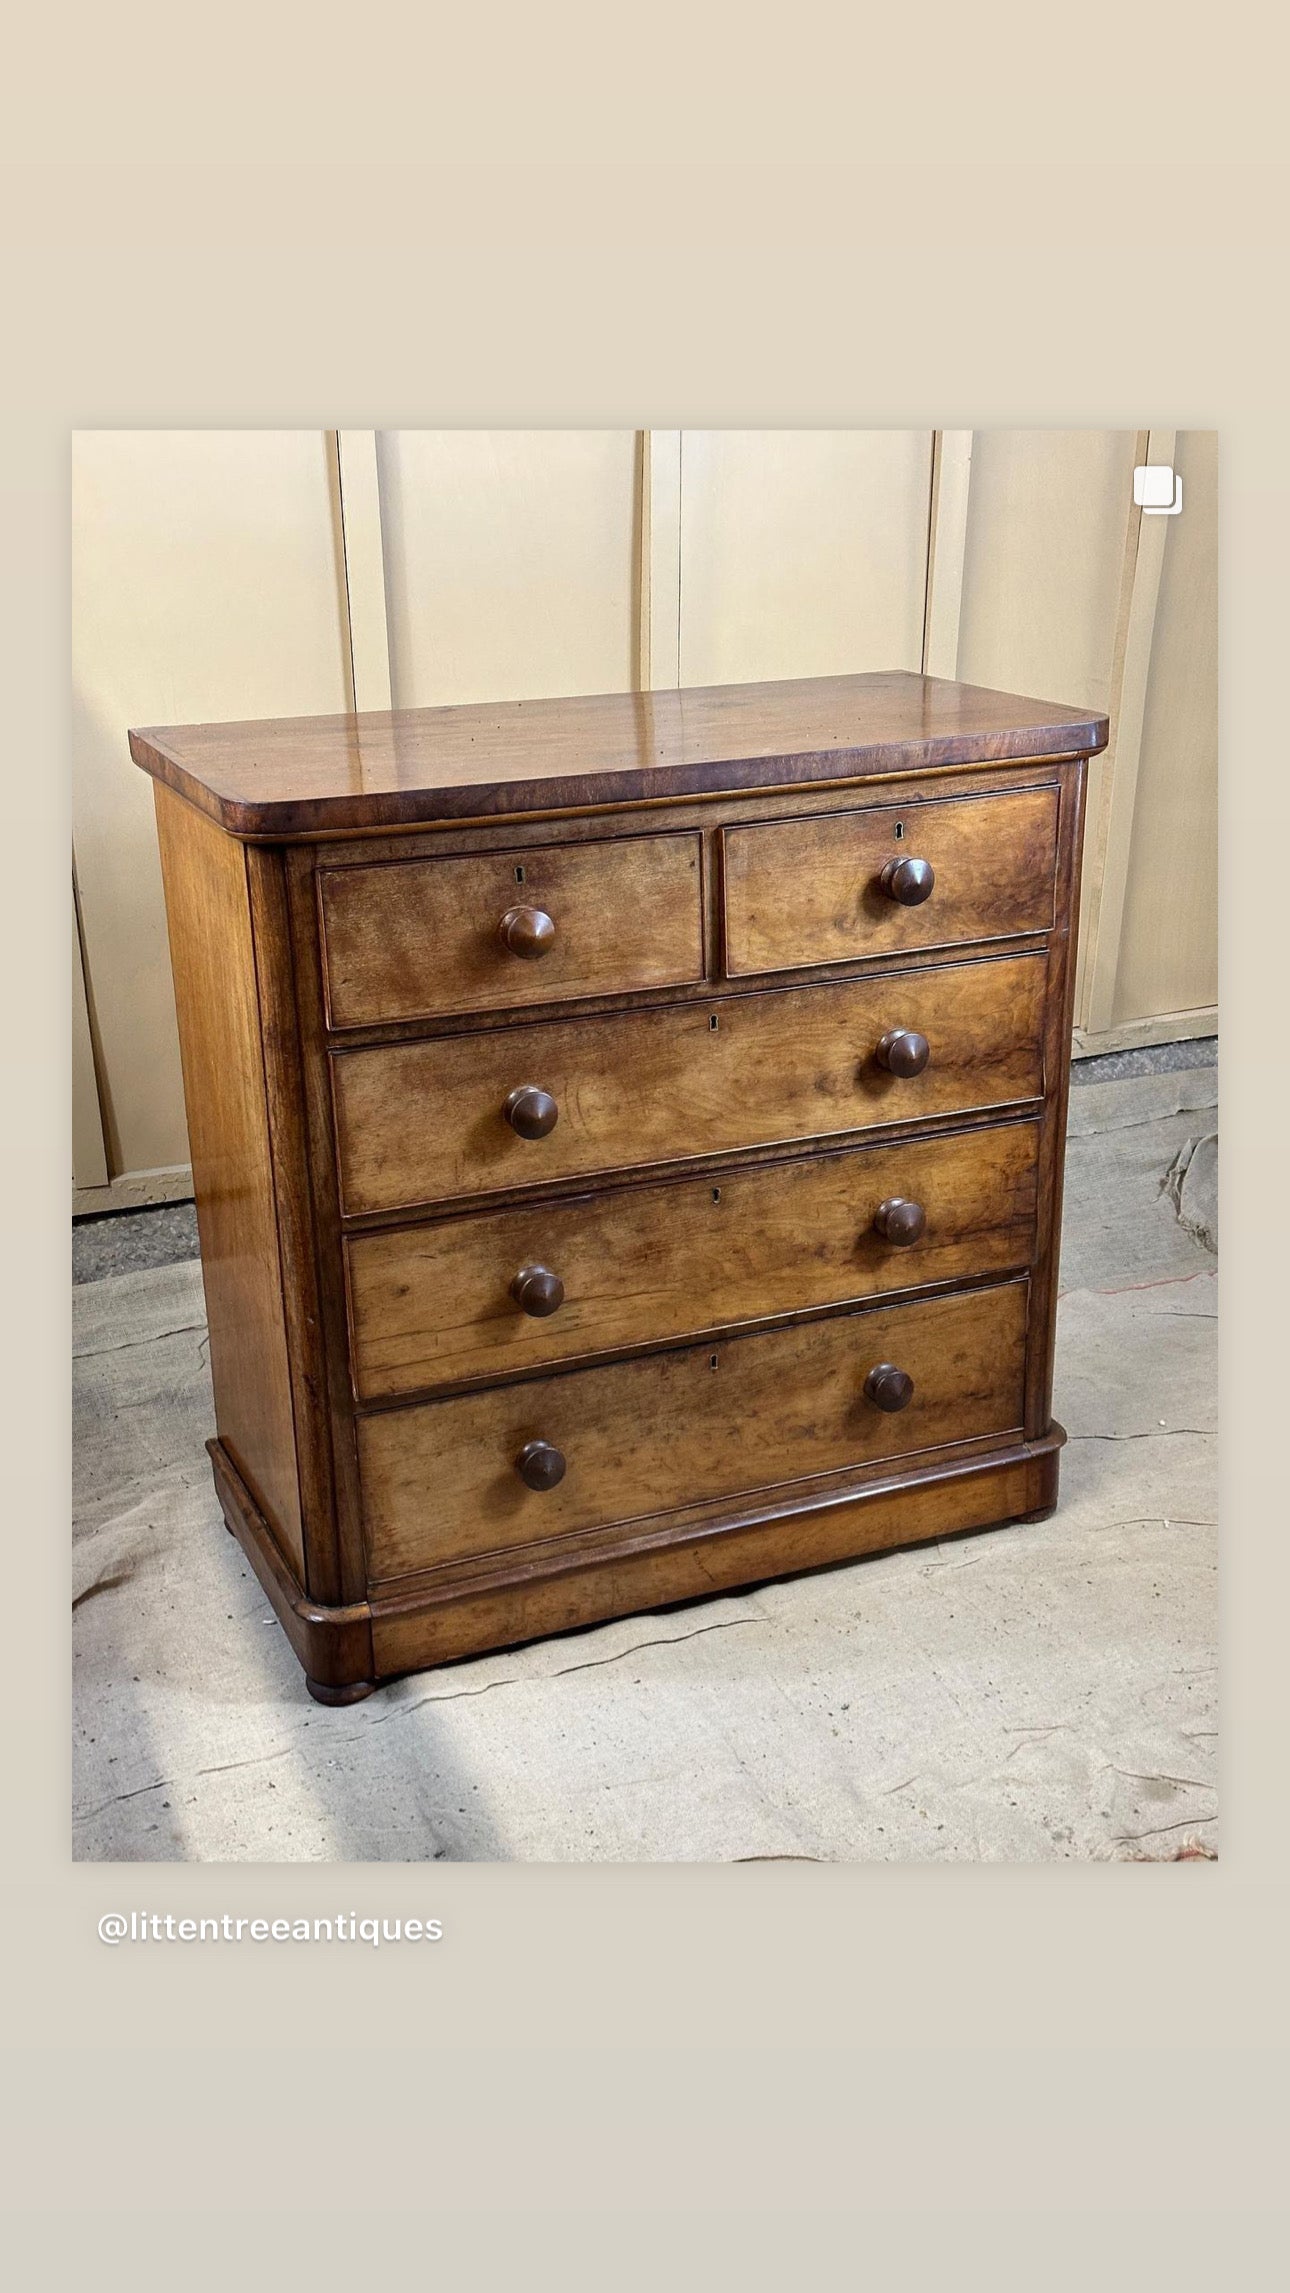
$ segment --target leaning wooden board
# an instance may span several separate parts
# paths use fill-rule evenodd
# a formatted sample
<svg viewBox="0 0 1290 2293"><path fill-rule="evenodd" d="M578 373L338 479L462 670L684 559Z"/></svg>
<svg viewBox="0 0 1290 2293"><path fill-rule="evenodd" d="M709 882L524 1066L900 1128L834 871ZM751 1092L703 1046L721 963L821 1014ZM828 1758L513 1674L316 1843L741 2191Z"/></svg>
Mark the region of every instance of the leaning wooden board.
<svg viewBox="0 0 1290 2293"><path fill-rule="evenodd" d="M1077 710L896 672L753 686L131 733L132 754L154 776L210 1323L217 1491L321 1702L348 1703L400 1671L702 1592L1051 1510L1062 1432L1051 1420L1052 1358L1084 774L1107 723Z"/></svg>

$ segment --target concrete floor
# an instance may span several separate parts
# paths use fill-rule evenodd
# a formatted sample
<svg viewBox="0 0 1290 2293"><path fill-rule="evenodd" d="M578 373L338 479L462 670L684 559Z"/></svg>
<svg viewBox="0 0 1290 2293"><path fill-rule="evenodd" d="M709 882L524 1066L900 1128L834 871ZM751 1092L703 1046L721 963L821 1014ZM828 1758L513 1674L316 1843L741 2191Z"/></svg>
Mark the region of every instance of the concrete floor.
<svg viewBox="0 0 1290 2293"><path fill-rule="evenodd" d="M887 1556L742 1594L626 1620L401 1681L343 1712L314 1707L253 1574L222 1527L202 1444L212 1425L199 1266L189 1257L146 1263L157 1242L126 1239L129 1271L83 1272L76 1295L75 1856L106 1861L1162 1859L1216 1847L1216 1074L1210 1046L1191 1044L1082 1064L1072 1096L1055 1407L1069 1433L1059 1511L1050 1521ZM115 1261L107 1236L94 1245L99 1269Z"/></svg>

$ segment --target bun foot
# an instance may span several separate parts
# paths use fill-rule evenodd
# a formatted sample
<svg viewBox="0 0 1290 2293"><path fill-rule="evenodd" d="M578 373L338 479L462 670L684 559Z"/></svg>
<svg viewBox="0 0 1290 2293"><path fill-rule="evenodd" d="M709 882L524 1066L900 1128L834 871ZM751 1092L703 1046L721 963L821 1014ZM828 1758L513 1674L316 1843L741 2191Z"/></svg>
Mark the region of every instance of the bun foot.
<svg viewBox="0 0 1290 2293"><path fill-rule="evenodd" d="M325 1706L346 1706L365 1699L380 1685L376 1680L364 1680L339 1686L332 1686L318 1681L307 1675L305 1683L309 1694L314 1700Z"/></svg>

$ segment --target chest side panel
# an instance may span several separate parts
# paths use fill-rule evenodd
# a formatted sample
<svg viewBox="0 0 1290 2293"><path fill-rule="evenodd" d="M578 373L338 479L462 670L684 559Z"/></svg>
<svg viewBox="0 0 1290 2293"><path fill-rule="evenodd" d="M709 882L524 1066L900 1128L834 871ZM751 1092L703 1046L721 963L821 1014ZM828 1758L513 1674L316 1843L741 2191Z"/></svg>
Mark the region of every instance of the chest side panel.
<svg viewBox="0 0 1290 2293"><path fill-rule="evenodd" d="M160 784L155 793L210 1341L210 1360L220 1438L302 1581L305 1573L293 1404L284 1308L256 970L244 847Z"/></svg>

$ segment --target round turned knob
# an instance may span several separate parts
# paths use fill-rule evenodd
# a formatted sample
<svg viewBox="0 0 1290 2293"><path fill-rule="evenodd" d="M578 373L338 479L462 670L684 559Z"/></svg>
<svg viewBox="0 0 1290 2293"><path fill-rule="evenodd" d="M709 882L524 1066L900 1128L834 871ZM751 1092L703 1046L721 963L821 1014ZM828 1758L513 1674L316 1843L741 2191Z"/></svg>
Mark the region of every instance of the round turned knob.
<svg viewBox="0 0 1290 2293"><path fill-rule="evenodd" d="M927 1067L930 1056L930 1047L926 1038L919 1031L903 1028L888 1030L876 1047L875 1056L879 1064L897 1077L911 1077L920 1074Z"/></svg>
<svg viewBox="0 0 1290 2293"><path fill-rule="evenodd" d="M538 958L547 953L556 938L556 927L551 916L539 908L523 905L507 909L499 924L499 938L511 955L528 959Z"/></svg>
<svg viewBox="0 0 1290 2293"><path fill-rule="evenodd" d="M905 1408L911 1399L914 1389L913 1381L908 1373L891 1363L880 1363L872 1368L866 1376L863 1389L866 1398L884 1413L895 1413Z"/></svg>
<svg viewBox="0 0 1290 2293"><path fill-rule="evenodd" d="M876 1232L892 1245L903 1247L914 1244L923 1236L926 1226L926 1215L922 1206L914 1201L899 1197L887 1199L880 1204L874 1216L873 1225Z"/></svg>
<svg viewBox="0 0 1290 2293"><path fill-rule="evenodd" d="M535 1086L521 1086L512 1091L506 1099L503 1111L506 1119L520 1137L530 1140L542 1139L552 1131L558 1120L558 1104L551 1095Z"/></svg>
<svg viewBox="0 0 1290 2293"><path fill-rule="evenodd" d="M544 1491L555 1487L563 1479L566 1469L566 1459L558 1448L540 1439L534 1439L525 1444L515 1461L515 1469L528 1487L536 1491Z"/></svg>
<svg viewBox="0 0 1290 2293"><path fill-rule="evenodd" d="M525 1313L537 1318L544 1318L555 1313L564 1302L564 1285L558 1276L542 1265L522 1268L510 1285L511 1295Z"/></svg>
<svg viewBox="0 0 1290 2293"><path fill-rule="evenodd" d="M931 895L935 881L935 872L930 862L912 856L889 859L880 872L879 883L882 890L893 900L905 906L915 906L922 903Z"/></svg>

